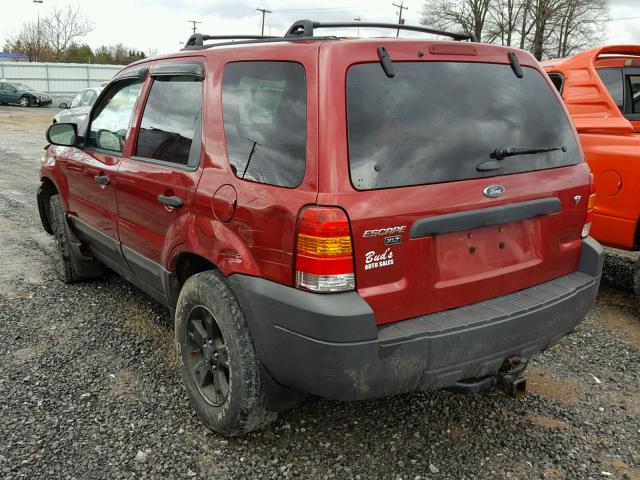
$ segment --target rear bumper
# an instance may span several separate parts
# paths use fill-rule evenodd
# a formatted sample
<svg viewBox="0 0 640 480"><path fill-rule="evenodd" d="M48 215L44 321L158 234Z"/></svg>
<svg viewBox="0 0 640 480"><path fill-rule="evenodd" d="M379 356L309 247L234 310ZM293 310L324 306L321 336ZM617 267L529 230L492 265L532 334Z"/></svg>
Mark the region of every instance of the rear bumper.
<svg viewBox="0 0 640 480"><path fill-rule="evenodd" d="M600 281L603 253L602 248L594 239L584 239L578 270L566 276L511 294L459 308L395 323L377 328L371 307L355 292L327 295L308 293L258 278L239 275L230 276L229 280L247 317L260 361L273 378L281 385L337 400L357 400L450 386L463 379L483 377L497 372L504 360L512 355L528 358L552 345L571 332L588 311L595 299Z"/></svg>

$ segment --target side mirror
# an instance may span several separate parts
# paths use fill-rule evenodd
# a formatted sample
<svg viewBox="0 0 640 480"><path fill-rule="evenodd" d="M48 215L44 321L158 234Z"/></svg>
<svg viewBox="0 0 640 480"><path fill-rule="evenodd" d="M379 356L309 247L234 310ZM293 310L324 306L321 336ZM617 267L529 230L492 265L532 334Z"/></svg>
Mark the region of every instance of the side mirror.
<svg viewBox="0 0 640 480"><path fill-rule="evenodd" d="M77 125L70 123L58 123L50 125L46 133L46 139L50 144L64 146L71 146L75 145L77 137Z"/></svg>
<svg viewBox="0 0 640 480"><path fill-rule="evenodd" d="M68 104L63 102L58 105L58 108L62 109L66 109L71 108L67 105Z"/></svg>

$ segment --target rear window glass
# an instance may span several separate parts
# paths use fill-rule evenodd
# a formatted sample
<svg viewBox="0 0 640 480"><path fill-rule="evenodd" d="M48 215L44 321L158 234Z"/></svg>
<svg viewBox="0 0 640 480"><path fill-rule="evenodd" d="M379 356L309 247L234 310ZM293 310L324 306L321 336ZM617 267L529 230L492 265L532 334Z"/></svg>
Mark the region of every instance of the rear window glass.
<svg viewBox="0 0 640 480"><path fill-rule="evenodd" d="M616 68L609 68L607 69L597 69L598 73L608 90L612 98L620 110L623 111L624 105L624 90L622 69Z"/></svg>
<svg viewBox="0 0 640 480"><path fill-rule="evenodd" d="M228 157L233 171L238 177L252 181L286 187L297 187L304 177L306 162L306 83L304 66L291 62L272 62L262 61L232 63L227 65L224 72L222 93L224 124Z"/></svg>
<svg viewBox="0 0 640 480"><path fill-rule="evenodd" d="M536 69L524 68L524 78L517 78L509 65L450 62L394 62L395 77L387 78L379 63L354 65L349 69L347 79L347 104L349 155L351 178L354 188L362 190L435 183L516 173L571 165L579 162L577 142L566 114L556 96L542 75ZM513 147L539 148L548 147L566 147L562 150L503 158L500 169L482 172L477 170L478 164L489 161L494 150Z"/></svg>

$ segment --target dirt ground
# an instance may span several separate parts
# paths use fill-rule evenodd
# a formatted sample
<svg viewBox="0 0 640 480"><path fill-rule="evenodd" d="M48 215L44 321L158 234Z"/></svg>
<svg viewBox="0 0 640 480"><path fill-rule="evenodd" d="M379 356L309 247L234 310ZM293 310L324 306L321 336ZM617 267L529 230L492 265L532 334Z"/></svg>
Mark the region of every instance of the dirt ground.
<svg viewBox="0 0 640 480"><path fill-rule="evenodd" d="M609 251L603 284L596 303L576 332L534 360L527 371L528 395L519 401L493 393L463 397L446 392L426 392L369 402L341 403L311 398L301 407L282 414L273 426L242 439L225 440L206 430L192 412L175 366L171 322L167 311L115 275L88 284L64 285L53 278L51 260L53 241L40 227L35 200L39 165L45 143L44 132L57 109L0 107L0 406L0 478L290 478L409 479L446 478L607 478L640 480L640 304L629 289L629 273L636 256Z"/></svg>

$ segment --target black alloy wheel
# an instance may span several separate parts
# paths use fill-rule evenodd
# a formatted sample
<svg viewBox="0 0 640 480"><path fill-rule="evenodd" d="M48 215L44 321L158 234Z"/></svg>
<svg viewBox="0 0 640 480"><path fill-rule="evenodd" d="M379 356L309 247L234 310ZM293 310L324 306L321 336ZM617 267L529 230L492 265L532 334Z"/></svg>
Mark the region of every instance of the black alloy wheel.
<svg viewBox="0 0 640 480"><path fill-rule="evenodd" d="M211 311L203 306L196 306L190 313L187 321L186 338L188 365L197 388L204 399L210 404L217 407L223 405L229 394L231 372L227 347L219 327Z"/></svg>

